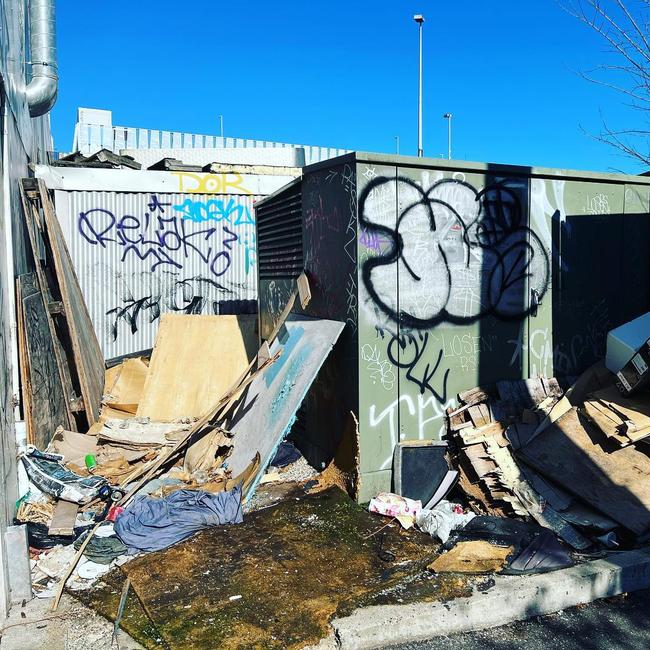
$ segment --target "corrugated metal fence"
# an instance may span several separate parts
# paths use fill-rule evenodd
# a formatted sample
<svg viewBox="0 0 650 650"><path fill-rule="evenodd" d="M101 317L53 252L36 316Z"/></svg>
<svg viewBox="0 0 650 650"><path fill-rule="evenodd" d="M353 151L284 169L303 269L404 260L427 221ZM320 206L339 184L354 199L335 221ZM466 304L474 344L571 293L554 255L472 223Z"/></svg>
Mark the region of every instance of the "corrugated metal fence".
<svg viewBox="0 0 650 650"><path fill-rule="evenodd" d="M304 150L304 164L308 165L345 154L348 150L336 148L283 143L260 140L216 136L107 125L90 124L79 122L75 125L74 148L87 155L105 148L117 153L127 149L143 149L240 148L291 148Z"/></svg>
<svg viewBox="0 0 650 650"><path fill-rule="evenodd" d="M90 313L106 359L152 347L160 315L165 312L178 311L189 313L244 313L254 311L257 296L256 275L256 247L253 203L261 196L232 194L162 193L57 190L55 195L57 211Z"/></svg>

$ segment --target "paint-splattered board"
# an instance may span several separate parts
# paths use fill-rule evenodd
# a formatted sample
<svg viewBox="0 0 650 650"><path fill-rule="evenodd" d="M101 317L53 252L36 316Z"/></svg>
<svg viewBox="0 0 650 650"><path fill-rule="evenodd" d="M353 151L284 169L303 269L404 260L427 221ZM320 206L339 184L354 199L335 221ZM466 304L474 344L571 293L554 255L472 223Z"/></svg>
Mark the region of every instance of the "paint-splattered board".
<svg viewBox="0 0 650 650"><path fill-rule="evenodd" d="M256 316L243 315L205 315L163 314L142 395L136 415L164 421L193 416L200 417L223 395L246 369L257 348L257 339L255 331Z"/></svg>
<svg viewBox="0 0 650 650"><path fill-rule="evenodd" d="M309 318L291 314L270 348L272 356L280 351L281 357L262 373L251 385L241 404L235 417L228 427L235 434L233 451L227 462L234 477L245 470L257 451L261 457L261 465L258 480L271 460L278 445L289 431L296 417L296 413L317 375L320 368L343 330L344 324L336 321ZM248 493L252 494L256 485L256 480L251 486Z"/></svg>

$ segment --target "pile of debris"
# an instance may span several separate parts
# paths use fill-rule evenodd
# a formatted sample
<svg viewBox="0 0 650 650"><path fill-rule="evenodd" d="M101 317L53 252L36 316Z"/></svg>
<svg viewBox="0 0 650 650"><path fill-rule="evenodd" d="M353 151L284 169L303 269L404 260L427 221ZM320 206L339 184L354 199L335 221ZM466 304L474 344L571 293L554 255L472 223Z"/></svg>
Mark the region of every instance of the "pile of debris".
<svg viewBox="0 0 650 650"><path fill-rule="evenodd" d="M458 396L458 406L447 410L447 441L437 442L399 442L394 458L394 482L397 494L383 493L370 503L370 510L398 519L404 525L414 525L442 540L442 554L429 567L434 571L470 572L499 571L506 573L544 571L569 565L575 560L611 549L625 549L646 541L650 535L650 438L650 394L636 381L634 390L601 362L584 373L571 387L562 387L556 379L542 377L525 380L508 380L462 392ZM426 464L428 484L411 477L424 476L421 470ZM452 491L460 504L444 500ZM408 460L417 450L420 460Z"/></svg>
<svg viewBox="0 0 650 650"><path fill-rule="evenodd" d="M140 170L142 165L136 161L132 156L117 154L105 148L89 156L85 156L79 152L75 152L59 158L51 163L53 167L85 167L109 169L129 169Z"/></svg>
<svg viewBox="0 0 650 650"><path fill-rule="evenodd" d="M243 504L251 499L270 463L286 468L274 476L312 476L300 462L301 456L287 445L279 449L312 382L343 329L343 323L296 316L291 312L298 297L304 308L311 298L307 278L301 275L270 337L260 347L255 316L162 314L152 354L120 359L105 366L49 195L42 183L28 180L22 184L26 223L37 271L19 279L19 339L27 444L19 453L23 487L15 523L26 527L32 557L34 589L39 596L55 595L55 608L66 584L75 589L87 588L101 575L135 555L164 549L208 527L243 522Z"/></svg>
<svg viewBox="0 0 650 650"><path fill-rule="evenodd" d="M650 531L650 491L646 487L650 478L650 459L642 447L650 409L650 397L645 393L632 398L625 395L623 387L617 387L617 377L601 364L590 369L564 394L555 380L538 379L515 382L498 382L495 391L477 389L458 396L463 406L448 413L449 434L454 443L461 485L475 511L507 516L530 517L551 530L572 547L581 551L599 544L614 547L643 540Z"/></svg>

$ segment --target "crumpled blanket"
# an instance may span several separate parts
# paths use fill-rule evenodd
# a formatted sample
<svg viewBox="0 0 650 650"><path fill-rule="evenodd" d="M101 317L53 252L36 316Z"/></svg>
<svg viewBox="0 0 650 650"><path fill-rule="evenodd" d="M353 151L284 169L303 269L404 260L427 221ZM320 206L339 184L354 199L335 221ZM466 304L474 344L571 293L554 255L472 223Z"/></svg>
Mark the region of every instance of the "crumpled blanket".
<svg viewBox="0 0 650 650"><path fill-rule="evenodd" d="M213 494L205 491L189 490L179 490L162 499L145 496L136 497L133 501L117 518L114 525L115 532L132 553L143 551L147 552L161 550L189 537L200 530L210 527L232 523L241 523L243 519L241 500L241 487L237 486L231 490Z"/></svg>
<svg viewBox="0 0 650 650"><path fill-rule="evenodd" d="M451 531L463 527L476 516L474 513L460 514L456 512L458 506L443 499L433 510L420 510L416 515L416 525L423 531L433 536L437 537L444 543L448 540Z"/></svg>

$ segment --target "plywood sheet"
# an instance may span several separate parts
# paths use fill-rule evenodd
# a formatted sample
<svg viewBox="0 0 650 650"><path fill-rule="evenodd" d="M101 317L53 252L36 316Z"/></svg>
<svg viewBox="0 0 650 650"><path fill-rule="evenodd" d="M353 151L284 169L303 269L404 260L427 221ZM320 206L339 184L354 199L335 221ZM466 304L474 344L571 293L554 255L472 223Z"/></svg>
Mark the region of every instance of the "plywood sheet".
<svg viewBox="0 0 650 650"><path fill-rule="evenodd" d="M253 381L241 404L235 417L228 427L234 434L232 453L227 462L234 476L243 471L251 461L256 452L261 456L260 475L265 471L278 445L288 432L295 419L295 415L320 369L343 329L344 324L336 321L309 318L291 314L277 337L270 347L271 355L282 353L279 358ZM255 481L249 492L255 490Z"/></svg>
<svg viewBox="0 0 650 650"><path fill-rule="evenodd" d="M57 427L71 428L71 418L59 368L56 361L53 340L43 297L36 286L32 273L18 278L18 297L21 355L21 370L23 381L23 390L26 397L24 404L30 442L40 449L46 448Z"/></svg>
<svg viewBox="0 0 650 650"><path fill-rule="evenodd" d="M255 316L163 314L143 391L136 415L162 421L192 416L199 417L225 393L243 373L256 352Z"/></svg>
<svg viewBox="0 0 650 650"><path fill-rule="evenodd" d="M140 358L127 359L119 365L106 371L106 378L103 403L113 408L133 414L137 412L138 405L142 397L145 383L149 368L145 359Z"/></svg>
<svg viewBox="0 0 650 650"><path fill-rule="evenodd" d="M650 530L650 457L630 447L609 453L593 440L585 426L586 422L580 419L576 409L572 409L539 434L518 452L528 464L555 482L635 533L640 534Z"/></svg>

